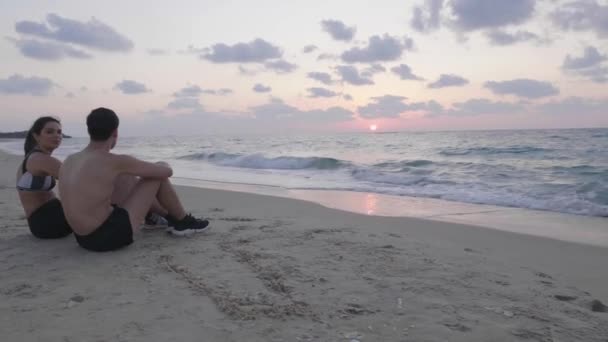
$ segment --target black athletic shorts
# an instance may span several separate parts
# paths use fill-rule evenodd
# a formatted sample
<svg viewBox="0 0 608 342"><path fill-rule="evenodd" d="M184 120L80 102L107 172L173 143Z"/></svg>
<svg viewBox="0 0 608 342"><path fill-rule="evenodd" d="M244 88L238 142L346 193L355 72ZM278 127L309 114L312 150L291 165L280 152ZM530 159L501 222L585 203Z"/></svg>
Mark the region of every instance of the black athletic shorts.
<svg viewBox="0 0 608 342"><path fill-rule="evenodd" d="M74 234L80 246L91 251L102 252L115 250L130 245L133 241L133 235L128 211L113 204L114 209L105 222L94 231L88 235L84 236L79 236L78 234Z"/></svg>
<svg viewBox="0 0 608 342"><path fill-rule="evenodd" d="M27 219L31 233L36 237L42 239L53 239L62 238L72 233L72 230L66 220L60 200L56 198L50 200L34 211Z"/></svg>

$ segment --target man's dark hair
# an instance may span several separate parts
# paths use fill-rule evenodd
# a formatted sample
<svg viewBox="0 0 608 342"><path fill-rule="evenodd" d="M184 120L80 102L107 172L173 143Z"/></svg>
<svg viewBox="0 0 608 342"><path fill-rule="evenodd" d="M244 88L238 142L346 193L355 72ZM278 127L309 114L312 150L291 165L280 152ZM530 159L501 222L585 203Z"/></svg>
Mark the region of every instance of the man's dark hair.
<svg viewBox="0 0 608 342"><path fill-rule="evenodd" d="M119 121L118 117L113 110L101 107L91 111L86 120L88 130L91 140L96 141L105 141L109 139L113 132L113 131L117 129L119 125Z"/></svg>

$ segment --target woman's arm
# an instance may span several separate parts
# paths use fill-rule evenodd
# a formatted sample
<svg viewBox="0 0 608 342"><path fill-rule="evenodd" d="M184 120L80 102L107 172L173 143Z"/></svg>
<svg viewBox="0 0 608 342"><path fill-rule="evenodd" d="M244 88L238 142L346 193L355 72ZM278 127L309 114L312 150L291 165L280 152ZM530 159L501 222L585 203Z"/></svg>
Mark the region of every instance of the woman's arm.
<svg viewBox="0 0 608 342"><path fill-rule="evenodd" d="M27 159L26 169L30 171L32 174L43 173L50 175L57 180L59 176L59 170L62 164L62 162L55 158L49 155L42 153L34 153Z"/></svg>

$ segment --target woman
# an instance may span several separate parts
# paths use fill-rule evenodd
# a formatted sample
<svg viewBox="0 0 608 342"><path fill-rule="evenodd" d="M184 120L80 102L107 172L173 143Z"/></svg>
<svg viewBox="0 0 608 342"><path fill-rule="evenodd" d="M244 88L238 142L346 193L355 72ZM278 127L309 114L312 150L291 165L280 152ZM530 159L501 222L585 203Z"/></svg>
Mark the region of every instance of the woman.
<svg viewBox="0 0 608 342"><path fill-rule="evenodd" d="M61 203L52 190L55 186L61 164L59 160L51 156L52 152L62 143L62 131L60 121L52 117L45 116L37 119L27 134L24 146L25 157L17 173L17 188L20 199L25 212L31 233L37 238L46 239L62 238L73 233L66 220Z"/></svg>

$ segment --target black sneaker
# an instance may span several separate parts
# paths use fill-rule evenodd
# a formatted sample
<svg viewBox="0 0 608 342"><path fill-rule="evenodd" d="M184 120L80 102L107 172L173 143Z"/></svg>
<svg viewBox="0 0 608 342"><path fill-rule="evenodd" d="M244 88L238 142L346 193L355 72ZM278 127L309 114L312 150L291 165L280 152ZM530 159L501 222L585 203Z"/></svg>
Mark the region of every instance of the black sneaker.
<svg viewBox="0 0 608 342"><path fill-rule="evenodd" d="M151 212L146 215L145 219L144 228L150 229L157 228L165 228L169 227L169 223L167 219L164 217L156 213Z"/></svg>
<svg viewBox="0 0 608 342"><path fill-rule="evenodd" d="M180 220L176 220L173 222L169 221L171 228L170 232L175 235L182 236L193 234L193 233L206 231L209 227L209 220L200 219L196 218L190 214L187 214L184 218Z"/></svg>

